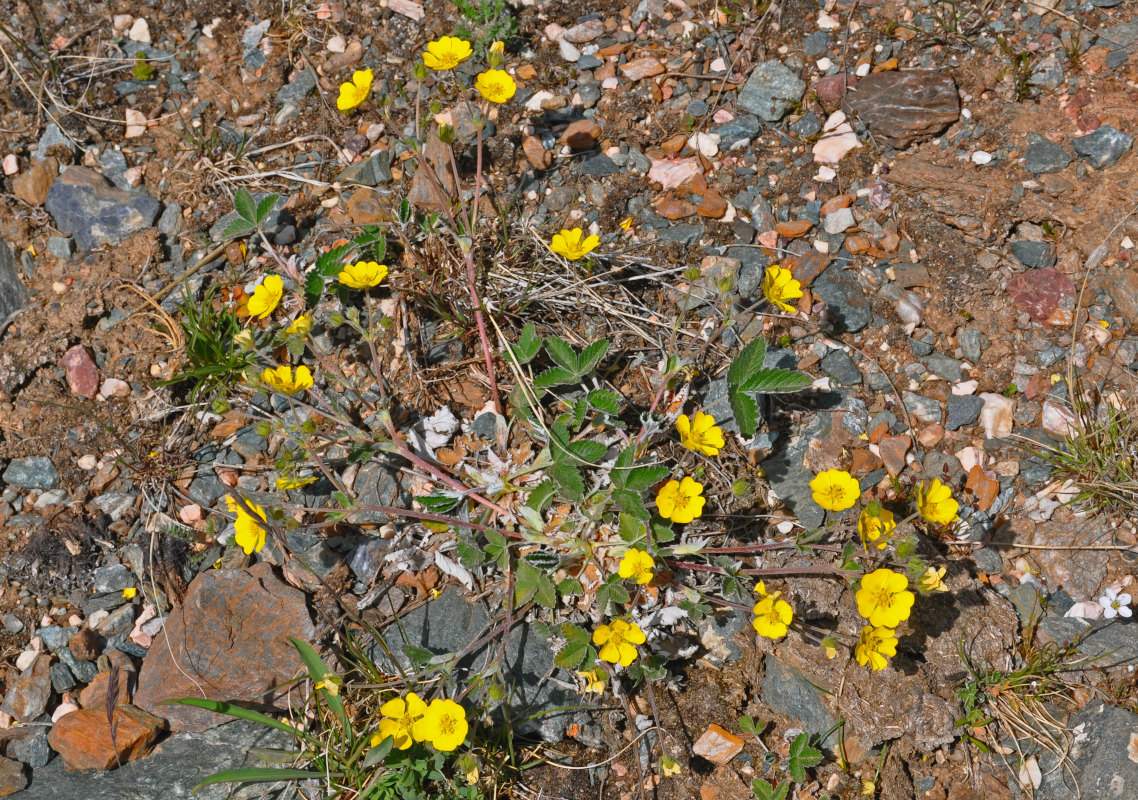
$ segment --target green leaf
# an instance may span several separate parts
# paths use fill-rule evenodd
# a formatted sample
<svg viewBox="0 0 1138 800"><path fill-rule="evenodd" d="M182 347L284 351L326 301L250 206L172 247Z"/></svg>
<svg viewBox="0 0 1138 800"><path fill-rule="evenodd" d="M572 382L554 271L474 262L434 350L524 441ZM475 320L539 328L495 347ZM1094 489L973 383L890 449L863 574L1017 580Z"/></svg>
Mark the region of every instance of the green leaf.
<svg viewBox="0 0 1138 800"><path fill-rule="evenodd" d="M440 494L434 493L424 496L418 496L414 498L430 513L445 513L450 511L456 507L461 501L463 497L450 494Z"/></svg>
<svg viewBox="0 0 1138 800"><path fill-rule="evenodd" d="M427 649L413 645L408 644L404 644L402 648L403 652L413 664L418 667L422 667L428 664L434 657L434 653Z"/></svg>
<svg viewBox="0 0 1138 800"><path fill-rule="evenodd" d="M384 761L392 749L394 740L392 736L387 736L377 745L369 750L364 759L364 767L373 767Z"/></svg>
<svg viewBox="0 0 1138 800"><path fill-rule="evenodd" d="M654 540L658 544L665 544L675 540L675 533L670 523L663 521L653 521L651 526Z"/></svg>
<svg viewBox="0 0 1138 800"><path fill-rule="evenodd" d="M279 195L274 194L270 194L265 197L257 204L255 212L255 220L258 225L262 223L266 219L276 203L279 199Z"/></svg>
<svg viewBox="0 0 1138 800"><path fill-rule="evenodd" d="M591 640L591 635L587 631L580 627L571 623L564 623L561 627L561 635L568 641L581 642L587 645Z"/></svg>
<svg viewBox="0 0 1138 800"><path fill-rule="evenodd" d="M755 800L786 800L789 788L789 784L785 781L780 782L776 788L763 779L757 778L752 781L752 789Z"/></svg>
<svg viewBox="0 0 1138 800"><path fill-rule="evenodd" d="M195 794L204 787L221 783L241 783L245 784L296 781L311 778L325 778L326 772L258 767L221 771L210 776L194 787L191 794ZM334 772L330 775L338 777L342 773Z"/></svg>
<svg viewBox="0 0 1138 800"><path fill-rule="evenodd" d="M643 538L646 532L646 526L643 520L627 513L621 513L619 517L619 534L622 540L627 543L633 543L637 542Z"/></svg>
<svg viewBox="0 0 1138 800"><path fill-rule="evenodd" d="M535 325L531 322L525 325L518 341L512 348L515 357L519 364L525 364L530 362L537 354L541 345L541 339L537 336Z"/></svg>
<svg viewBox="0 0 1138 800"><path fill-rule="evenodd" d="M556 489L552 481L545 480L532 491L527 499L526 504L531 508L539 512L543 510L555 494Z"/></svg>
<svg viewBox="0 0 1138 800"><path fill-rule="evenodd" d="M355 246L353 242L331 249L319 255L313 271L326 278L330 278L338 276Z"/></svg>
<svg viewBox="0 0 1138 800"><path fill-rule="evenodd" d="M532 600L547 608L552 608L556 605L557 597L556 590L550 578L541 570L524 560L517 562L515 574L515 605L520 606Z"/></svg>
<svg viewBox="0 0 1138 800"><path fill-rule="evenodd" d="M622 450L615 461L610 477L612 483L615 488L624 488L626 485L628 474L635 460L634 447L630 447Z"/></svg>
<svg viewBox="0 0 1138 800"><path fill-rule="evenodd" d="M401 224L405 225L412 219L412 211L411 206L408 200L404 199L400 204L398 211L398 217Z"/></svg>
<svg viewBox="0 0 1138 800"><path fill-rule="evenodd" d="M625 488L634 491L642 491L653 487L667 476L670 471L668 467L661 465L656 466L642 466L631 469L627 474L625 481Z"/></svg>
<svg viewBox="0 0 1138 800"><path fill-rule="evenodd" d="M583 588L580 582L574 578L566 578L556 584L556 588L559 595L563 597L576 596L583 594Z"/></svg>
<svg viewBox="0 0 1138 800"><path fill-rule="evenodd" d="M255 226L258 221L258 217L257 213L258 207L256 202L250 193L244 188L239 188L235 194L234 201L234 207L239 216L251 226Z"/></svg>
<svg viewBox="0 0 1138 800"><path fill-rule="evenodd" d="M619 401L620 396L614 392L603 390L594 390L588 394L588 402L595 408L605 413L615 416L620 413Z"/></svg>
<svg viewBox="0 0 1138 800"><path fill-rule="evenodd" d="M611 616L617 606L626 605L630 600L630 595L621 583L621 579L614 575L598 587L596 594L597 607L604 616Z"/></svg>
<svg viewBox="0 0 1138 800"><path fill-rule="evenodd" d="M335 674L333 670L328 669L319 655L311 645L304 641L295 637L289 637L289 640L297 650L309 673L311 680L315 683L322 681L330 674ZM353 730L342 699L339 695L325 691L322 696L339 720L344 734L350 742L354 739Z"/></svg>
<svg viewBox="0 0 1138 800"><path fill-rule="evenodd" d="M800 391L812 385L814 379L809 375L801 371L772 368L762 370L749 378L743 390L767 394L788 393Z"/></svg>
<svg viewBox="0 0 1138 800"><path fill-rule="evenodd" d="M587 654L589 646L587 642L571 641L565 644L557 653L555 657L555 664L562 669L573 670L577 669L584 660Z"/></svg>
<svg viewBox="0 0 1138 800"><path fill-rule="evenodd" d="M223 231L222 238L225 239L235 238L249 233L254 229L254 225L242 219L236 219L229 223Z"/></svg>
<svg viewBox="0 0 1138 800"><path fill-rule="evenodd" d="M319 747L323 746L320 742L306 733L273 718L252 710L220 701L197 698L174 698L162 702L192 706L201 708L221 714L257 723L283 731L294 737L304 739Z"/></svg>
<svg viewBox="0 0 1138 800"><path fill-rule="evenodd" d="M534 389L541 389L576 383L578 379L575 373L560 367L553 367L544 371L535 377L533 384Z"/></svg>
<svg viewBox="0 0 1138 800"><path fill-rule="evenodd" d="M572 500L580 500L584 498L585 486L580 472L574 465L564 462L555 462L548 470L548 476L559 485L566 498Z"/></svg>
<svg viewBox="0 0 1138 800"><path fill-rule="evenodd" d="M806 769L815 766L823 760L823 753L809 745L809 734L803 733L797 736L791 745L788 757L788 769L794 781L801 783L806 779Z"/></svg>
<svg viewBox="0 0 1138 800"><path fill-rule="evenodd" d="M546 351L554 362L575 376L579 376L578 363L578 356L571 346L566 342L558 337L548 337L543 341Z"/></svg>
<svg viewBox="0 0 1138 800"><path fill-rule="evenodd" d="M467 535L458 535L456 543L456 553L461 564L468 569L472 569L482 564L485 560L486 556L484 552L478 547L476 542Z"/></svg>
<svg viewBox="0 0 1138 800"><path fill-rule="evenodd" d="M573 429L576 430L580 428L588 411L588 403L586 398L583 396L574 401L572 415Z"/></svg>
<svg viewBox="0 0 1138 800"><path fill-rule="evenodd" d="M754 721L749 715L743 715L738 721L738 726L743 732L751 734L757 734Z"/></svg>
<svg viewBox="0 0 1138 800"><path fill-rule="evenodd" d="M571 442L568 447L568 451L581 460L589 464L594 464L602 459L607 451L607 447L602 443L590 440L582 440Z"/></svg>
<svg viewBox="0 0 1138 800"><path fill-rule="evenodd" d="M728 384L728 397L736 423L742 436L749 439L754 436L758 423L759 409L756 400L741 390L733 390Z"/></svg>
<svg viewBox="0 0 1138 800"><path fill-rule="evenodd" d="M591 344L585 348L577 358L577 373L582 376L592 372L599 362L607 352L610 346L609 340L602 339Z"/></svg>
<svg viewBox="0 0 1138 800"><path fill-rule="evenodd" d="M547 572L556 568L560 565L561 559L558 555L546 550L537 550L527 554L523 557L525 561Z"/></svg>
<svg viewBox="0 0 1138 800"><path fill-rule="evenodd" d="M650 519L650 515L639 493L623 489L614 489L612 493L612 499L621 509L627 513L644 520Z"/></svg>
<svg viewBox="0 0 1138 800"><path fill-rule="evenodd" d="M733 360L728 370L727 377L728 387L734 386L739 389L743 388L751 377L762 369L765 358L767 346L764 339L757 337L747 344Z"/></svg>

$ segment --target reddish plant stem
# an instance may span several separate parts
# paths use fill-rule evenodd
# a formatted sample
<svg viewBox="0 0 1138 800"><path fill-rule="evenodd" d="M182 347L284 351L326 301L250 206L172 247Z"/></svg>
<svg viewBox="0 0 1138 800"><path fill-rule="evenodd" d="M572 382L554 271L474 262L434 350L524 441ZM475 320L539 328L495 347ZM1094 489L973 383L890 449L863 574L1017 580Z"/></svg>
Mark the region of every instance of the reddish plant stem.
<svg viewBox="0 0 1138 800"><path fill-rule="evenodd" d="M740 570L740 574L768 577L819 574L842 574L840 568L830 565L817 565L819 566L766 569L750 569ZM689 563L672 560L665 560L666 564L675 568L719 574L728 574L726 570L710 565Z"/></svg>
<svg viewBox="0 0 1138 800"><path fill-rule="evenodd" d="M377 505L359 505L357 510L385 513L391 516L400 516L420 520L434 522L486 532L495 532L506 537L518 539L523 538L519 533L478 523L468 522L445 516L396 507ZM326 511L332 509L316 509L305 507L282 506L280 510L290 513L298 511L308 513L315 511Z"/></svg>

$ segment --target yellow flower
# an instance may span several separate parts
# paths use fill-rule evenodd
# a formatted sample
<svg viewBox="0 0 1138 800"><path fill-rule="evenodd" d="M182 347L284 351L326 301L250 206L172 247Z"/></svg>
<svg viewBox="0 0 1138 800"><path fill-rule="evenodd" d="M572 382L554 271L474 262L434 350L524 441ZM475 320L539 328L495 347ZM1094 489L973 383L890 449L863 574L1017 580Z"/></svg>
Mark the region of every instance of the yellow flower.
<svg viewBox="0 0 1138 800"><path fill-rule="evenodd" d="M682 768L679 762L675 759L669 756L661 758L660 763L664 777L670 777L681 773Z"/></svg>
<svg viewBox="0 0 1138 800"><path fill-rule="evenodd" d="M914 593L907 591L908 580L905 575L884 568L880 568L864 576L855 597L859 614L875 627L895 628L910 615L915 598Z"/></svg>
<svg viewBox="0 0 1138 800"><path fill-rule="evenodd" d="M793 618L793 609L788 603L780 599L781 591L770 594L766 590L764 582L760 581L755 588L756 593L762 598L752 609L755 616L752 622L753 628L762 636L767 638L776 639L786 635L789 625Z"/></svg>
<svg viewBox="0 0 1138 800"><path fill-rule="evenodd" d="M656 504L661 517L681 524L688 523L701 515L705 500L702 496L703 485L690 477L686 476L681 481L671 480L659 492L656 499Z"/></svg>
<svg viewBox="0 0 1138 800"><path fill-rule="evenodd" d="M495 67L499 65L503 62L505 57L504 52L504 42L500 41L494 41L488 50L487 61L491 67Z"/></svg>
<svg viewBox="0 0 1138 800"><path fill-rule="evenodd" d="M865 508L862 512L858 520L857 526L863 549L867 549L868 543L875 542L877 549L885 549L893 531L897 527L892 511L880 508L877 514L871 513L869 508Z"/></svg>
<svg viewBox="0 0 1138 800"><path fill-rule="evenodd" d="M259 552L264 547L266 540L266 529L236 501L229 494L224 497L229 511L236 514L234 542L248 555L255 551ZM247 504L262 522L266 522L266 514L261 506L246 500Z"/></svg>
<svg viewBox="0 0 1138 800"><path fill-rule="evenodd" d="M603 694L605 690L605 676L602 670L596 669L585 671L577 671L577 676L585 680L585 686L583 690L585 694L592 693Z"/></svg>
<svg viewBox="0 0 1138 800"><path fill-rule="evenodd" d="M251 317L266 319L279 304L283 296L283 280L277 275L271 274L266 276L256 288L247 303L247 309Z"/></svg>
<svg viewBox="0 0 1138 800"><path fill-rule="evenodd" d="M935 479L930 483L922 482L918 488L916 504L919 514L926 520L935 524L945 524L955 521L960 504L952 496L951 487L941 483L940 479Z"/></svg>
<svg viewBox="0 0 1138 800"><path fill-rule="evenodd" d="M841 470L826 470L815 477L809 484L814 501L822 508L829 511L842 511L852 507L857 501L861 493L859 483L848 472Z"/></svg>
<svg viewBox="0 0 1138 800"><path fill-rule="evenodd" d="M627 667L637 658L638 652L635 645L642 644L646 641L646 637L638 625L625 622L621 620L615 620L609 625L601 625L594 630L592 640L595 645L601 646L599 656L601 660Z"/></svg>
<svg viewBox="0 0 1138 800"><path fill-rule="evenodd" d="M373 748L390 736L393 740L393 747L402 750L408 749L413 741L423 741L423 738L415 734L415 727L422 718L427 709L427 704L412 691L404 698L396 698L388 701L381 706L380 710L383 717L378 726L378 731L369 742Z"/></svg>
<svg viewBox="0 0 1138 800"><path fill-rule="evenodd" d="M476 79L475 87L484 99L499 104L505 103L513 97L516 91L516 85L512 77L503 70L495 69L490 69L479 74Z"/></svg>
<svg viewBox="0 0 1138 800"><path fill-rule="evenodd" d="M676 427L680 437L681 444L686 448L708 456L716 456L725 445L722 429L715 424L714 416L698 411L691 420L685 415L681 414L676 421Z"/></svg>
<svg viewBox="0 0 1138 800"><path fill-rule="evenodd" d="M794 278L790 270L784 269L777 265L772 265L766 270L761 287L763 294L770 303L786 313L794 313L797 309L787 301L800 298L804 295L800 282Z"/></svg>
<svg viewBox="0 0 1138 800"><path fill-rule="evenodd" d="M468 731L465 709L455 701L447 699L434 699L430 704L421 718L414 723L413 731L416 741L427 741L437 750L445 752L453 751L464 742Z"/></svg>
<svg viewBox="0 0 1138 800"><path fill-rule="evenodd" d="M341 685L343 680L341 676L334 674L327 674L324 679L315 683L314 688L318 690L323 690L330 696L335 697L339 695Z"/></svg>
<svg viewBox="0 0 1138 800"><path fill-rule="evenodd" d="M307 338L312 328L312 315L310 313L299 316L286 330L285 334L289 336L296 336L302 338Z"/></svg>
<svg viewBox="0 0 1138 800"><path fill-rule="evenodd" d="M122 590L122 597L125 599L130 600L134 599L137 595L137 588L133 587L127 587Z"/></svg>
<svg viewBox="0 0 1138 800"><path fill-rule="evenodd" d="M240 349L252 349L255 343L253 333L250 329L246 328L234 336L233 341L234 346Z"/></svg>
<svg viewBox="0 0 1138 800"><path fill-rule="evenodd" d="M862 788L861 795L866 796L874 796L876 793L876 786L874 782L870 780L862 780Z"/></svg>
<svg viewBox="0 0 1138 800"><path fill-rule="evenodd" d="M570 260L578 260L596 248L599 244L599 237L595 235L590 235L582 241L583 231L580 227L569 230L564 229L552 237L550 246L552 251Z"/></svg>
<svg viewBox="0 0 1138 800"><path fill-rule="evenodd" d="M341 84L337 101L337 108L343 112L351 111L360 105L369 95L373 80L373 72L370 68L353 72L352 81Z"/></svg>
<svg viewBox="0 0 1138 800"><path fill-rule="evenodd" d="M291 490L298 489L315 482L318 478L314 476L280 476L275 481L276 487L281 490Z"/></svg>
<svg viewBox="0 0 1138 800"><path fill-rule="evenodd" d="M945 567L936 568L930 566L925 571L918 579L917 584L917 588L921 593L926 594L937 592L947 592L948 588L943 581L946 571Z"/></svg>
<svg viewBox="0 0 1138 800"><path fill-rule="evenodd" d="M621 578L634 580L637 584L642 585L652 580L653 576L654 561L648 553L639 549L631 549L625 553L619 566L618 573Z"/></svg>
<svg viewBox="0 0 1138 800"><path fill-rule="evenodd" d="M423 60L426 66L437 71L441 71L453 69L472 55L472 48L469 42L456 37L444 36L439 39L428 43L426 52L423 53Z"/></svg>
<svg viewBox="0 0 1138 800"><path fill-rule="evenodd" d="M345 265L344 269L338 275L338 281L352 289L365 290L371 288L379 284L388 274L388 266L372 261L360 261L354 264Z"/></svg>
<svg viewBox="0 0 1138 800"><path fill-rule="evenodd" d="M855 658L860 665L864 666L868 664L873 671L883 670L888 664L887 656L895 656L898 642L892 629L885 627L867 625L862 627L858 643L854 649Z"/></svg>
<svg viewBox="0 0 1138 800"><path fill-rule="evenodd" d="M297 367L294 372L292 368L287 365L282 365L275 368L268 368L263 371L261 376L262 382L271 389L292 395L309 388L314 384L309 368L303 365Z"/></svg>

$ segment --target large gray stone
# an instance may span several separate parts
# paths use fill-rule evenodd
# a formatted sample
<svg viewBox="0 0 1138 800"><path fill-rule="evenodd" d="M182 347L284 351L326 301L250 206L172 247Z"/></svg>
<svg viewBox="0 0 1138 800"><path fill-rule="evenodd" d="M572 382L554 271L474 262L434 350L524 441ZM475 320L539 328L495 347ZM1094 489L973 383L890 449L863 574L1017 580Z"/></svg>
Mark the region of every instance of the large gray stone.
<svg viewBox="0 0 1138 800"><path fill-rule="evenodd" d="M778 122L792 106L798 103L805 93L806 85L795 72L776 59L758 64L737 96L736 106L745 111L756 115L770 123Z"/></svg>
<svg viewBox="0 0 1138 800"><path fill-rule="evenodd" d="M19 277L16 263L11 250L6 242L0 241L0 330L2 330L10 316L22 309L27 300L27 291Z"/></svg>
<svg viewBox="0 0 1138 800"><path fill-rule="evenodd" d="M1073 139L1071 143L1075 152L1089 164L1096 168L1104 168L1114 165L1133 145L1134 137L1108 125L1103 125L1090 134Z"/></svg>
<svg viewBox="0 0 1138 800"><path fill-rule="evenodd" d="M56 488L59 482L59 474L51 460L43 456L32 456L23 458L13 459L3 473L2 479L4 483L19 488L49 490Z"/></svg>
<svg viewBox="0 0 1138 800"><path fill-rule="evenodd" d="M831 730L836 722L826 706L822 692L806 675L796 668L783 664L775 655L767 653L766 657L761 699L771 709L799 722L805 731L816 736L830 731L829 736L821 742L824 748L831 749L837 744L837 732Z"/></svg>
<svg viewBox="0 0 1138 800"><path fill-rule="evenodd" d="M87 251L104 244L117 244L128 235L152 227L161 210L161 203L143 191L125 191L111 185L98 173L85 167L71 166L50 187L45 206L60 230L75 237L76 242L82 250Z"/></svg>
<svg viewBox="0 0 1138 800"><path fill-rule="evenodd" d="M1092 659L1094 667L1138 666L1138 634L1134 624L1117 618L1113 620L1101 620L1089 627L1081 620L1067 617L1047 616L1040 621L1040 632L1060 644L1078 642L1079 652Z"/></svg>
<svg viewBox="0 0 1138 800"><path fill-rule="evenodd" d="M842 269L843 259L838 259L818 276L811 287L816 295L824 301L843 331L853 333L865 328L873 319L871 305L854 276Z"/></svg>
<svg viewBox="0 0 1138 800"><path fill-rule="evenodd" d="M948 71L886 71L871 74L863 78L844 96L843 108L849 116L867 125L872 135L897 147L906 147L911 144L937 135L960 117L960 103L955 82Z"/></svg>
<svg viewBox="0 0 1138 800"><path fill-rule="evenodd" d="M576 712L565 708L580 705L580 696L550 679L556 677L563 681L571 680L570 676L554 664L555 652L547 639L537 635L531 624L516 620L510 631L499 675L508 683L509 713L514 722L513 730L524 735L537 735L546 741L557 742L563 738L566 726L575 720ZM492 625L491 613L484 602L470 604L460 591L451 589L401 618L398 626L391 626L384 633L387 648L407 671L413 665L404 650L405 645L422 648L437 656L455 655L489 633ZM470 678L484 672L500 650L501 635L490 638L456 661L452 673L459 686L468 685ZM395 668L380 645L375 644L370 647L370 655L380 670L395 673Z"/></svg>
<svg viewBox="0 0 1138 800"><path fill-rule="evenodd" d="M1073 739L1073 746L1066 765L1057 764L1055 755L1049 751L1042 752L1039 765L1044 779L1035 794L1036 800L1127 800L1138 796L1138 758L1135 753L1138 736L1138 716L1122 708L1109 706L1100 701L1094 701L1067 720L1067 728L1079 733Z"/></svg>

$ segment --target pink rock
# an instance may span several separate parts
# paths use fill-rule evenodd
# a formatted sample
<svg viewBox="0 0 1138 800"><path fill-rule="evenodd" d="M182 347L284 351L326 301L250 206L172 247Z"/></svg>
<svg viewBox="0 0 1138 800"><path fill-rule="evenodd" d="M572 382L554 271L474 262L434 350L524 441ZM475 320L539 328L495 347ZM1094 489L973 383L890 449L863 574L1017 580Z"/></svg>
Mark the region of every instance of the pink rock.
<svg viewBox="0 0 1138 800"><path fill-rule="evenodd" d="M5 175L10 176L16 174L19 170L17 155L11 154L4 156L3 163L3 171Z"/></svg>
<svg viewBox="0 0 1138 800"><path fill-rule="evenodd" d="M684 181L703 173L697 157L676 160L670 159L651 159L652 166L648 174L650 180L660 183L665 190L679 187Z"/></svg>
<svg viewBox="0 0 1138 800"><path fill-rule="evenodd" d="M1054 268L1031 269L1012 278L1007 284L1007 290L1013 298L1018 309L1028 313L1034 320L1042 322L1047 320L1064 298L1075 296L1075 288L1067 277Z"/></svg>
<svg viewBox="0 0 1138 800"><path fill-rule="evenodd" d="M645 56L629 62L620 66L623 75L630 80L635 81L656 76L664 72L665 68L659 59Z"/></svg>
<svg viewBox="0 0 1138 800"><path fill-rule="evenodd" d="M66 352L60 362L60 366L65 369L70 390L74 394L88 398L93 398L99 389L99 372L97 367L86 347L82 345L75 345Z"/></svg>
<svg viewBox="0 0 1138 800"><path fill-rule="evenodd" d="M598 19L592 19L564 30L563 34L563 38L572 43L577 44L583 44L592 41L604 33L604 24L602 20Z"/></svg>
<svg viewBox="0 0 1138 800"><path fill-rule="evenodd" d="M544 33L547 39L552 42L556 42L565 34L565 29L561 26L555 23L549 23L544 29Z"/></svg>
<svg viewBox="0 0 1138 800"><path fill-rule="evenodd" d="M835 111L827 120L823 127L822 137L813 146L813 159L816 163L829 164L838 164L845 154L860 146L859 140L842 111Z"/></svg>
<svg viewBox="0 0 1138 800"><path fill-rule="evenodd" d="M728 764L743 748L743 740L716 724L711 724L704 732L693 746L692 752L716 764Z"/></svg>
<svg viewBox="0 0 1138 800"><path fill-rule="evenodd" d="M820 101L830 103L836 102L842 98L846 91L856 83L856 78L845 74L839 74L819 79L815 84L815 93Z"/></svg>
<svg viewBox="0 0 1138 800"><path fill-rule="evenodd" d="M735 117L733 113L726 109L720 108L713 115L713 120L718 124L724 124L734 119Z"/></svg>

